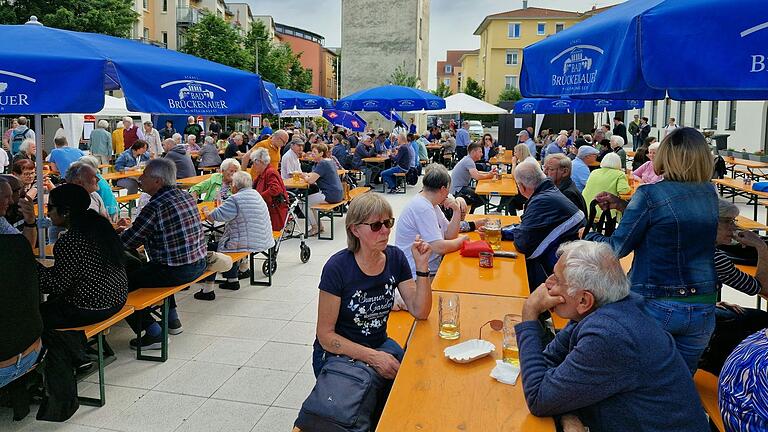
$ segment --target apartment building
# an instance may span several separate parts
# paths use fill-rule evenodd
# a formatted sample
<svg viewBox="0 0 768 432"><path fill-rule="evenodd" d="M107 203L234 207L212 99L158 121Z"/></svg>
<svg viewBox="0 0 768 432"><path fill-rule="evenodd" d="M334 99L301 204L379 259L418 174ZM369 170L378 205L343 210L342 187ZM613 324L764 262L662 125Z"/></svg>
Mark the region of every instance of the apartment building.
<svg viewBox="0 0 768 432"><path fill-rule="evenodd" d="M313 32L284 24L276 23L275 30L279 40L289 45L294 53L300 54L301 65L312 73L312 84L311 93L334 99L338 97L336 90L336 53L324 47L325 41L324 37Z"/></svg>
<svg viewBox="0 0 768 432"><path fill-rule="evenodd" d="M441 83L448 87L454 95L459 92L462 87L463 75L462 73L463 69L461 60L465 55L478 51L476 50L450 50L446 52L446 61L437 61L437 81L438 85Z"/></svg>

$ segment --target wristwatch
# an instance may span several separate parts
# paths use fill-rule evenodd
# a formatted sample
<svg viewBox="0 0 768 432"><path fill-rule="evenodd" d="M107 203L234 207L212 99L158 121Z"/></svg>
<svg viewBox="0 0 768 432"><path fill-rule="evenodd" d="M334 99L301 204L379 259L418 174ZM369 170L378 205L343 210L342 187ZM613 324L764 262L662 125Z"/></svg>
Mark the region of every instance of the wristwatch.
<svg viewBox="0 0 768 432"><path fill-rule="evenodd" d="M430 275L429 271L424 272L416 270L418 271L415 272L417 277L429 277Z"/></svg>

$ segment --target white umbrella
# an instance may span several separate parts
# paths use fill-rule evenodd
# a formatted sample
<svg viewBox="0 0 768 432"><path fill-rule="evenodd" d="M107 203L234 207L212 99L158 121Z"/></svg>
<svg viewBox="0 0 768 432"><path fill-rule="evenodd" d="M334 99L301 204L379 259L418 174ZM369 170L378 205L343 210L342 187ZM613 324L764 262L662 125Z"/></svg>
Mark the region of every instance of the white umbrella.
<svg viewBox="0 0 768 432"><path fill-rule="evenodd" d="M437 115L460 114L464 113L473 114L507 114L508 112L501 108L463 93L459 93L445 98L446 105L445 109L425 111L424 110L416 111L409 111L409 114L422 114Z"/></svg>

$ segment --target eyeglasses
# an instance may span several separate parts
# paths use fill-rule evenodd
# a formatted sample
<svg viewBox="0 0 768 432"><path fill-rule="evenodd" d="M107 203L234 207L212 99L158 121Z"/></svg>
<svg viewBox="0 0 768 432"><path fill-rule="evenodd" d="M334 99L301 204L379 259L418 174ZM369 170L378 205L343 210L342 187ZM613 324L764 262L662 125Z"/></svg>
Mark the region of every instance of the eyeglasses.
<svg viewBox="0 0 768 432"><path fill-rule="evenodd" d="M390 218L385 220L371 223L361 223L358 225L366 225L370 227L371 231L376 232L380 231L383 226L389 229L394 226L395 218Z"/></svg>
<svg viewBox="0 0 768 432"><path fill-rule="evenodd" d="M736 218L731 218L725 217L727 218L719 218L720 223L727 225L736 225L737 223L737 222Z"/></svg>

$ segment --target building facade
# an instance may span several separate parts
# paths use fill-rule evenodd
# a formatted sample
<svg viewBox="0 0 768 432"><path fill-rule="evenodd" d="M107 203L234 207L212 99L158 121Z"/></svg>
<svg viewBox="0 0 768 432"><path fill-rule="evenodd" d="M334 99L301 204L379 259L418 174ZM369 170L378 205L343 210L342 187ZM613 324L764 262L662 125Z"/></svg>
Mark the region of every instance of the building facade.
<svg viewBox="0 0 768 432"><path fill-rule="evenodd" d="M406 73L417 77L417 87L426 89L428 85L429 33L429 16L430 0L400 0L395 8L392 3L375 0L342 0L342 41L343 53L341 61L341 97L345 96L363 89L387 84L391 82L392 73L400 66Z"/></svg>
<svg viewBox="0 0 768 432"><path fill-rule="evenodd" d="M459 88L459 92L463 92L466 86L466 79L470 77L479 82L479 73L478 69L479 59L479 49L477 50L470 51L461 56L459 60L461 65L462 79Z"/></svg>
<svg viewBox="0 0 768 432"><path fill-rule="evenodd" d="M324 47L324 38L318 34L292 26L276 23L275 30L278 38L283 42L288 44L293 52L300 55L301 65L312 73L312 82L311 93L336 99L338 95L335 90L336 76L335 72L336 54Z"/></svg>
<svg viewBox="0 0 768 432"><path fill-rule="evenodd" d="M463 69L461 59L467 54L478 51L476 50L450 50L446 52L446 61L437 61L437 81L438 87L441 83L450 89L452 94L458 93L462 87L463 75Z"/></svg>

